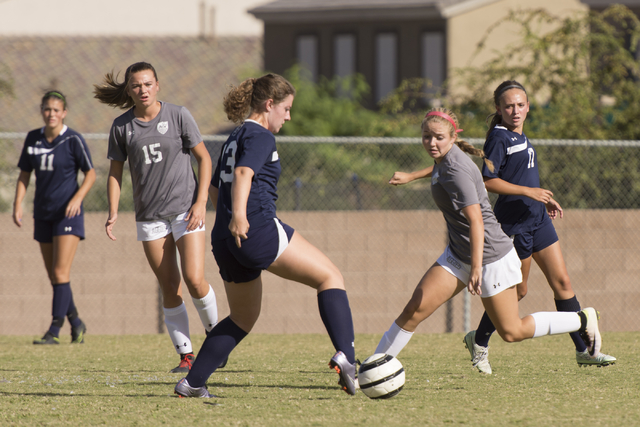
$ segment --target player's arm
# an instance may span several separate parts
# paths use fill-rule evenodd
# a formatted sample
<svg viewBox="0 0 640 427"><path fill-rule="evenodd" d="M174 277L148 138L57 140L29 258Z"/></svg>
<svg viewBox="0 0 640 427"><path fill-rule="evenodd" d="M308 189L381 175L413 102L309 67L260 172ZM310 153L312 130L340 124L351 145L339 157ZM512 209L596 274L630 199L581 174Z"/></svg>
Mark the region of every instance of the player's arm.
<svg viewBox="0 0 640 427"><path fill-rule="evenodd" d="M467 285L468 291L473 295L481 295L482 270L482 266L484 243L484 224L481 209L479 203L463 207L462 212L470 225L470 230L469 230L471 258L469 281Z"/></svg>
<svg viewBox="0 0 640 427"><path fill-rule="evenodd" d="M80 214L81 210L81 206L82 202L88 193L93 184L95 183L96 177L95 169L92 168L84 172L84 177L83 181L81 185L67 205L65 213L66 217L71 218L76 216Z"/></svg>
<svg viewBox="0 0 640 427"><path fill-rule="evenodd" d="M22 203L26 194L27 189L29 184L31 173L27 171L21 170L17 181L14 201L13 212L13 221L18 227L22 227L22 218L23 214Z"/></svg>
<svg viewBox="0 0 640 427"><path fill-rule="evenodd" d="M241 247L241 239L247 239L247 233L249 229L249 224L246 213L248 199L254 172L251 168L245 166L235 167L233 174L233 178L231 190L232 208L232 217L229 226L231 233L235 238L237 247Z"/></svg>
<svg viewBox="0 0 640 427"><path fill-rule="evenodd" d="M212 203L214 210L217 208L217 201L218 197L219 189L211 184L208 191L209 193L209 197Z"/></svg>
<svg viewBox="0 0 640 427"><path fill-rule="evenodd" d="M206 213L206 204L208 196L208 187L205 185L211 181L212 166L211 158L205 146L204 142L201 142L191 149L191 150L198 164L198 183L199 181L198 191L195 203L190 209L185 219L189 221L187 228L188 232L194 230L204 224Z"/></svg>
<svg viewBox="0 0 640 427"><path fill-rule="evenodd" d="M549 190L529 187L513 184L500 178L494 178L484 177L485 187L490 192L501 195L513 195L524 196L546 204L552 200L553 193Z"/></svg>
<svg viewBox="0 0 640 427"><path fill-rule="evenodd" d="M124 166L124 162L120 161L111 160L109 173L107 181L107 194L109 206L109 215L106 224L105 224L107 236L112 240L116 240L116 238L113 234L112 231L117 219L120 194L121 192L122 178Z"/></svg>
<svg viewBox="0 0 640 427"><path fill-rule="evenodd" d="M391 179L390 178L389 184L397 186L411 182L415 180L430 177L432 173L433 169L433 165L421 170L408 173L402 172L395 172Z"/></svg>

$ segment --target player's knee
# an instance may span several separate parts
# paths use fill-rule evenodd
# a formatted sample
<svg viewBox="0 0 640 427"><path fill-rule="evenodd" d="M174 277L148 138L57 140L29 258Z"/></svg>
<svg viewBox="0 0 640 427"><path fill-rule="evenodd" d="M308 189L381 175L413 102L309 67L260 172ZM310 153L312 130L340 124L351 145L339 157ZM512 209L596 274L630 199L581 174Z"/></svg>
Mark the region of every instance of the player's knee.
<svg viewBox="0 0 640 427"><path fill-rule="evenodd" d="M523 337L519 330L512 329L509 329L505 330L498 330L498 332L501 337L504 341L508 343L512 343L519 342L523 340Z"/></svg>

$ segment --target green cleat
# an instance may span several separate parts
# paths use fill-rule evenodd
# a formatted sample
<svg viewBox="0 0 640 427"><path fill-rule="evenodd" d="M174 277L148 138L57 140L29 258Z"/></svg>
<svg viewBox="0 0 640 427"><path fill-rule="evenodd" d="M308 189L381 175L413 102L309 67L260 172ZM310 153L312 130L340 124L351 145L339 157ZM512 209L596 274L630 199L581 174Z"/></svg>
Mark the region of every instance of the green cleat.
<svg viewBox="0 0 640 427"><path fill-rule="evenodd" d="M614 357L606 354L600 353L595 357L593 358L590 356L588 350L583 351L585 352L580 352L576 351L576 359L579 366L594 366L601 367L610 365L614 364L618 360Z"/></svg>
<svg viewBox="0 0 640 427"><path fill-rule="evenodd" d="M51 332L47 331L44 336L40 339L35 340L34 339L33 344L38 345L56 345L60 344L59 338L54 336Z"/></svg>
<svg viewBox="0 0 640 427"><path fill-rule="evenodd" d="M72 337L71 342L72 344L76 343L79 344L84 343L84 335L87 329L85 324L81 320L81 324L77 327L71 327L71 333Z"/></svg>

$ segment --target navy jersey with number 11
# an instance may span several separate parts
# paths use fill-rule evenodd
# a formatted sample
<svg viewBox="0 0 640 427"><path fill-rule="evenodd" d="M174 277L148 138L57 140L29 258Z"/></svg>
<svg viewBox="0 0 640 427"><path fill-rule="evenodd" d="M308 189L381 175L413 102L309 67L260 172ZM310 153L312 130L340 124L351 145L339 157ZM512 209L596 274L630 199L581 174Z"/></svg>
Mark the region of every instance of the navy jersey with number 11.
<svg viewBox="0 0 640 427"><path fill-rule="evenodd" d="M275 137L271 132L253 120L246 120L242 125L236 128L222 147L220 158L212 178L211 184L219 190L215 223L212 232L212 240L222 240L232 236L228 228L231 219L232 211L231 188L235 167L248 167L253 170L254 174L247 203L247 219L250 225L249 236L252 230L256 230L268 223L272 222L276 215L277 185L281 172L281 166L276 146Z"/></svg>
<svg viewBox="0 0 640 427"><path fill-rule="evenodd" d="M485 155L492 161L495 168L495 172L490 172L485 163L482 169L482 175L487 178L499 178L512 184L539 189L540 183L536 152L526 135L513 132L502 126L496 125L485 142L484 149ZM536 228L548 215L544 204L524 196L508 195L500 195L495 205L494 210L497 219L501 224L504 231L509 236Z"/></svg>
<svg viewBox="0 0 640 427"><path fill-rule="evenodd" d="M67 204L79 188L77 177L79 169L85 172L93 169L91 157L86 143L80 134L65 125L60 133L50 144L44 134L44 127L29 132L25 140L18 166L22 171L29 172L35 171L36 183L34 202L34 218L38 220L51 221L57 221L64 218Z"/></svg>

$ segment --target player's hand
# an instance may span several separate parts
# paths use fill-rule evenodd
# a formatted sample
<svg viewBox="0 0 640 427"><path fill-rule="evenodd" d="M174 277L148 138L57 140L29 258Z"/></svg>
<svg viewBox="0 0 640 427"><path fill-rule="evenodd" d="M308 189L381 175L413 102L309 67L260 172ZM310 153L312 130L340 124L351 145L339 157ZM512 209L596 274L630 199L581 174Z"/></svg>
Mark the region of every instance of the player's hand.
<svg viewBox="0 0 640 427"><path fill-rule="evenodd" d="M530 188L527 192L526 196L534 200L541 202L545 204L549 203L552 199L553 193L549 190L544 189L540 188Z"/></svg>
<svg viewBox="0 0 640 427"><path fill-rule="evenodd" d="M15 224L19 227L22 227L22 214L23 216L22 207L20 206L15 206L13 212L13 220Z"/></svg>
<svg viewBox="0 0 640 427"><path fill-rule="evenodd" d="M192 231L204 225L206 216L206 201L204 202L196 202L191 208L185 217L184 220L189 222L187 226L187 231Z"/></svg>
<svg viewBox="0 0 640 427"><path fill-rule="evenodd" d="M471 295L476 295L480 296L482 293L481 289L482 273L482 268L481 266L477 268L472 267L467 288Z"/></svg>
<svg viewBox="0 0 640 427"><path fill-rule="evenodd" d="M563 218L563 210L559 204L560 203L556 202L553 198L547 203L545 204L548 214L551 219L562 218Z"/></svg>
<svg viewBox="0 0 640 427"><path fill-rule="evenodd" d="M248 221L247 221L246 217L239 218L233 215L229 225L229 229L234 237L237 247L240 248L242 239L246 240L248 231L250 226Z"/></svg>
<svg viewBox="0 0 640 427"><path fill-rule="evenodd" d="M105 225L106 229L106 233L109 238L115 242L116 238L112 231L115 224L117 220L117 213L114 214L109 216L109 217Z"/></svg>
<svg viewBox="0 0 640 427"><path fill-rule="evenodd" d="M65 216L68 218L72 218L78 215L80 215L81 211L82 200L78 200L74 196L69 202L67 205L65 212Z"/></svg>
<svg viewBox="0 0 640 427"><path fill-rule="evenodd" d="M408 183L412 181L409 173L401 172L395 172L391 179L389 180L389 184L396 186Z"/></svg>

